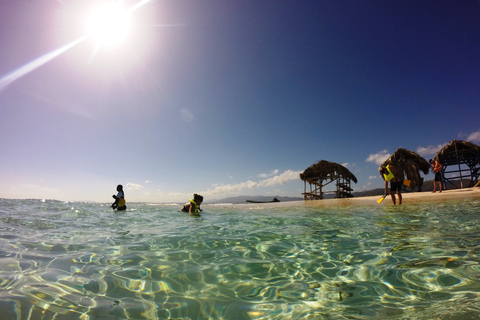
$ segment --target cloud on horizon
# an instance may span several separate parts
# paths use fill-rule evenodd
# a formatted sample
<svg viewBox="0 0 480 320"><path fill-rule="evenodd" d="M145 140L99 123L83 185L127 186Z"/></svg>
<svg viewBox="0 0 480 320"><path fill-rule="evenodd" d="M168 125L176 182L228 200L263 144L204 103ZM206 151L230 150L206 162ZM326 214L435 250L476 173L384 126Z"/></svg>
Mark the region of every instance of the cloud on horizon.
<svg viewBox="0 0 480 320"><path fill-rule="evenodd" d="M373 162L377 164L377 165L381 165L390 155L388 151L386 149L379 152L375 154L370 154L366 160L368 162Z"/></svg>
<svg viewBox="0 0 480 320"><path fill-rule="evenodd" d="M435 146L433 145L432 145L425 147L418 147L416 152L420 155L423 156L430 155L434 155L444 147L447 143L442 143L444 144L439 144Z"/></svg>
<svg viewBox="0 0 480 320"><path fill-rule="evenodd" d="M266 177L262 180L258 181L254 181L250 180L234 184L219 185L215 185L213 189L209 189L202 194L214 195L237 194L242 191L246 189L254 189L264 187L268 187L285 184L291 181L295 180L299 180L299 175L302 171L287 170L282 173L278 174L278 169L269 174L262 174L258 176L262 177ZM272 174L276 174L273 177ZM266 176L271 175L268 177Z"/></svg>
<svg viewBox="0 0 480 320"><path fill-rule="evenodd" d="M131 183L127 183L126 185L126 189L134 190L138 190L143 188L143 186L138 184Z"/></svg>
<svg viewBox="0 0 480 320"><path fill-rule="evenodd" d="M262 173L257 176L261 178L266 178L270 177L275 176L278 174L279 170L277 169L274 170L270 173Z"/></svg>

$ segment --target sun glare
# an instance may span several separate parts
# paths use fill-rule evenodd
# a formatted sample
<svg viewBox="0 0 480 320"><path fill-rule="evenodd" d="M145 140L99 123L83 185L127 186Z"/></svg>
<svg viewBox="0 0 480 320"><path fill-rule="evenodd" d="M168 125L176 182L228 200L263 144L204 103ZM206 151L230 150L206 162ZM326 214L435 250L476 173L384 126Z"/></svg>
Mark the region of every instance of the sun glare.
<svg viewBox="0 0 480 320"><path fill-rule="evenodd" d="M125 9L118 5L110 4L106 4L97 8L90 16L88 22L88 35L97 42L98 45L110 45L119 43L127 36L130 30L130 25L129 12Z"/></svg>

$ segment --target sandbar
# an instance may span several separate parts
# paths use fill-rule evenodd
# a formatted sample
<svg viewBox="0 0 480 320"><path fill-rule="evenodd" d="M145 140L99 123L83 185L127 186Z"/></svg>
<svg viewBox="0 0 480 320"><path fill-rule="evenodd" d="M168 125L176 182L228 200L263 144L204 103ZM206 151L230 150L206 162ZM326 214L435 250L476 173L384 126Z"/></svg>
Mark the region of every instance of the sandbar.
<svg viewBox="0 0 480 320"><path fill-rule="evenodd" d="M265 207L296 207L300 206L317 207L364 206L372 205L373 206L393 206L390 194L380 204L376 202L382 195L377 196L355 197L350 198L338 199L306 200L302 201L289 201L272 203L252 204L254 203L241 204L241 206L247 206L252 208ZM412 204L440 202L468 200L473 200L480 199L480 187L469 188L445 190L440 193L439 192L433 193L431 191L402 193L403 201L403 205L408 205ZM397 205L398 203L398 196L397 198Z"/></svg>

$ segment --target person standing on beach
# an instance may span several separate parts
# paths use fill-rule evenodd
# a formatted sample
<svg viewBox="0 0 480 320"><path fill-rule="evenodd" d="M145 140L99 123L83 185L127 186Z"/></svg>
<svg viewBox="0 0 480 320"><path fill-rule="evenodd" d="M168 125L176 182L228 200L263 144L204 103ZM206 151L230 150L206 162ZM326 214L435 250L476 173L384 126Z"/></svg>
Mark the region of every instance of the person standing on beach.
<svg viewBox="0 0 480 320"><path fill-rule="evenodd" d="M125 197L122 185L118 185L116 189L118 193L117 194L112 196L115 200L115 202L111 205L112 209L117 209L118 211L122 211L127 209L126 204Z"/></svg>
<svg viewBox="0 0 480 320"><path fill-rule="evenodd" d="M380 174L385 181L385 195L388 194L388 181L390 181L390 192L393 204L396 205L396 198L395 193L397 193L399 201L399 205L403 204L402 203L402 197L401 190L403 183L403 171L396 166L390 164L383 167L382 165L379 169Z"/></svg>
<svg viewBox="0 0 480 320"><path fill-rule="evenodd" d="M181 210L183 212L187 212L196 215L200 215L199 211L200 213L201 211L200 206L203 201L203 196L197 194L193 194L193 199L191 199L183 206Z"/></svg>
<svg viewBox="0 0 480 320"><path fill-rule="evenodd" d="M439 186L439 193L443 192L442 191L442 173L441 173L443 166L438 160L439 159L430 159L430 164L432 165L432 169L435 175L434 182L434 189L431 193L435 193L437 188L437 182Z"/></svg>

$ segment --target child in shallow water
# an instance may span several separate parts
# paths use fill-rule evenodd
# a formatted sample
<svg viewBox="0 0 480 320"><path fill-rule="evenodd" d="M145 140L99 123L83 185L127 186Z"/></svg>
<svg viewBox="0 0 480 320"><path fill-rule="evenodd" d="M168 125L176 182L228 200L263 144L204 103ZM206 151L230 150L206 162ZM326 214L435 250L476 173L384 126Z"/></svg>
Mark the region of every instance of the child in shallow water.
<svg viewBox="0 0 480 320"><path fill-rule="evenodd" d="M200 206L203 201L203 196L197 194L193 194L193 199L191 199L182 207L181 211L184 212L188 212L194 214L199 215L199 212L201 212Z"/></svg>

